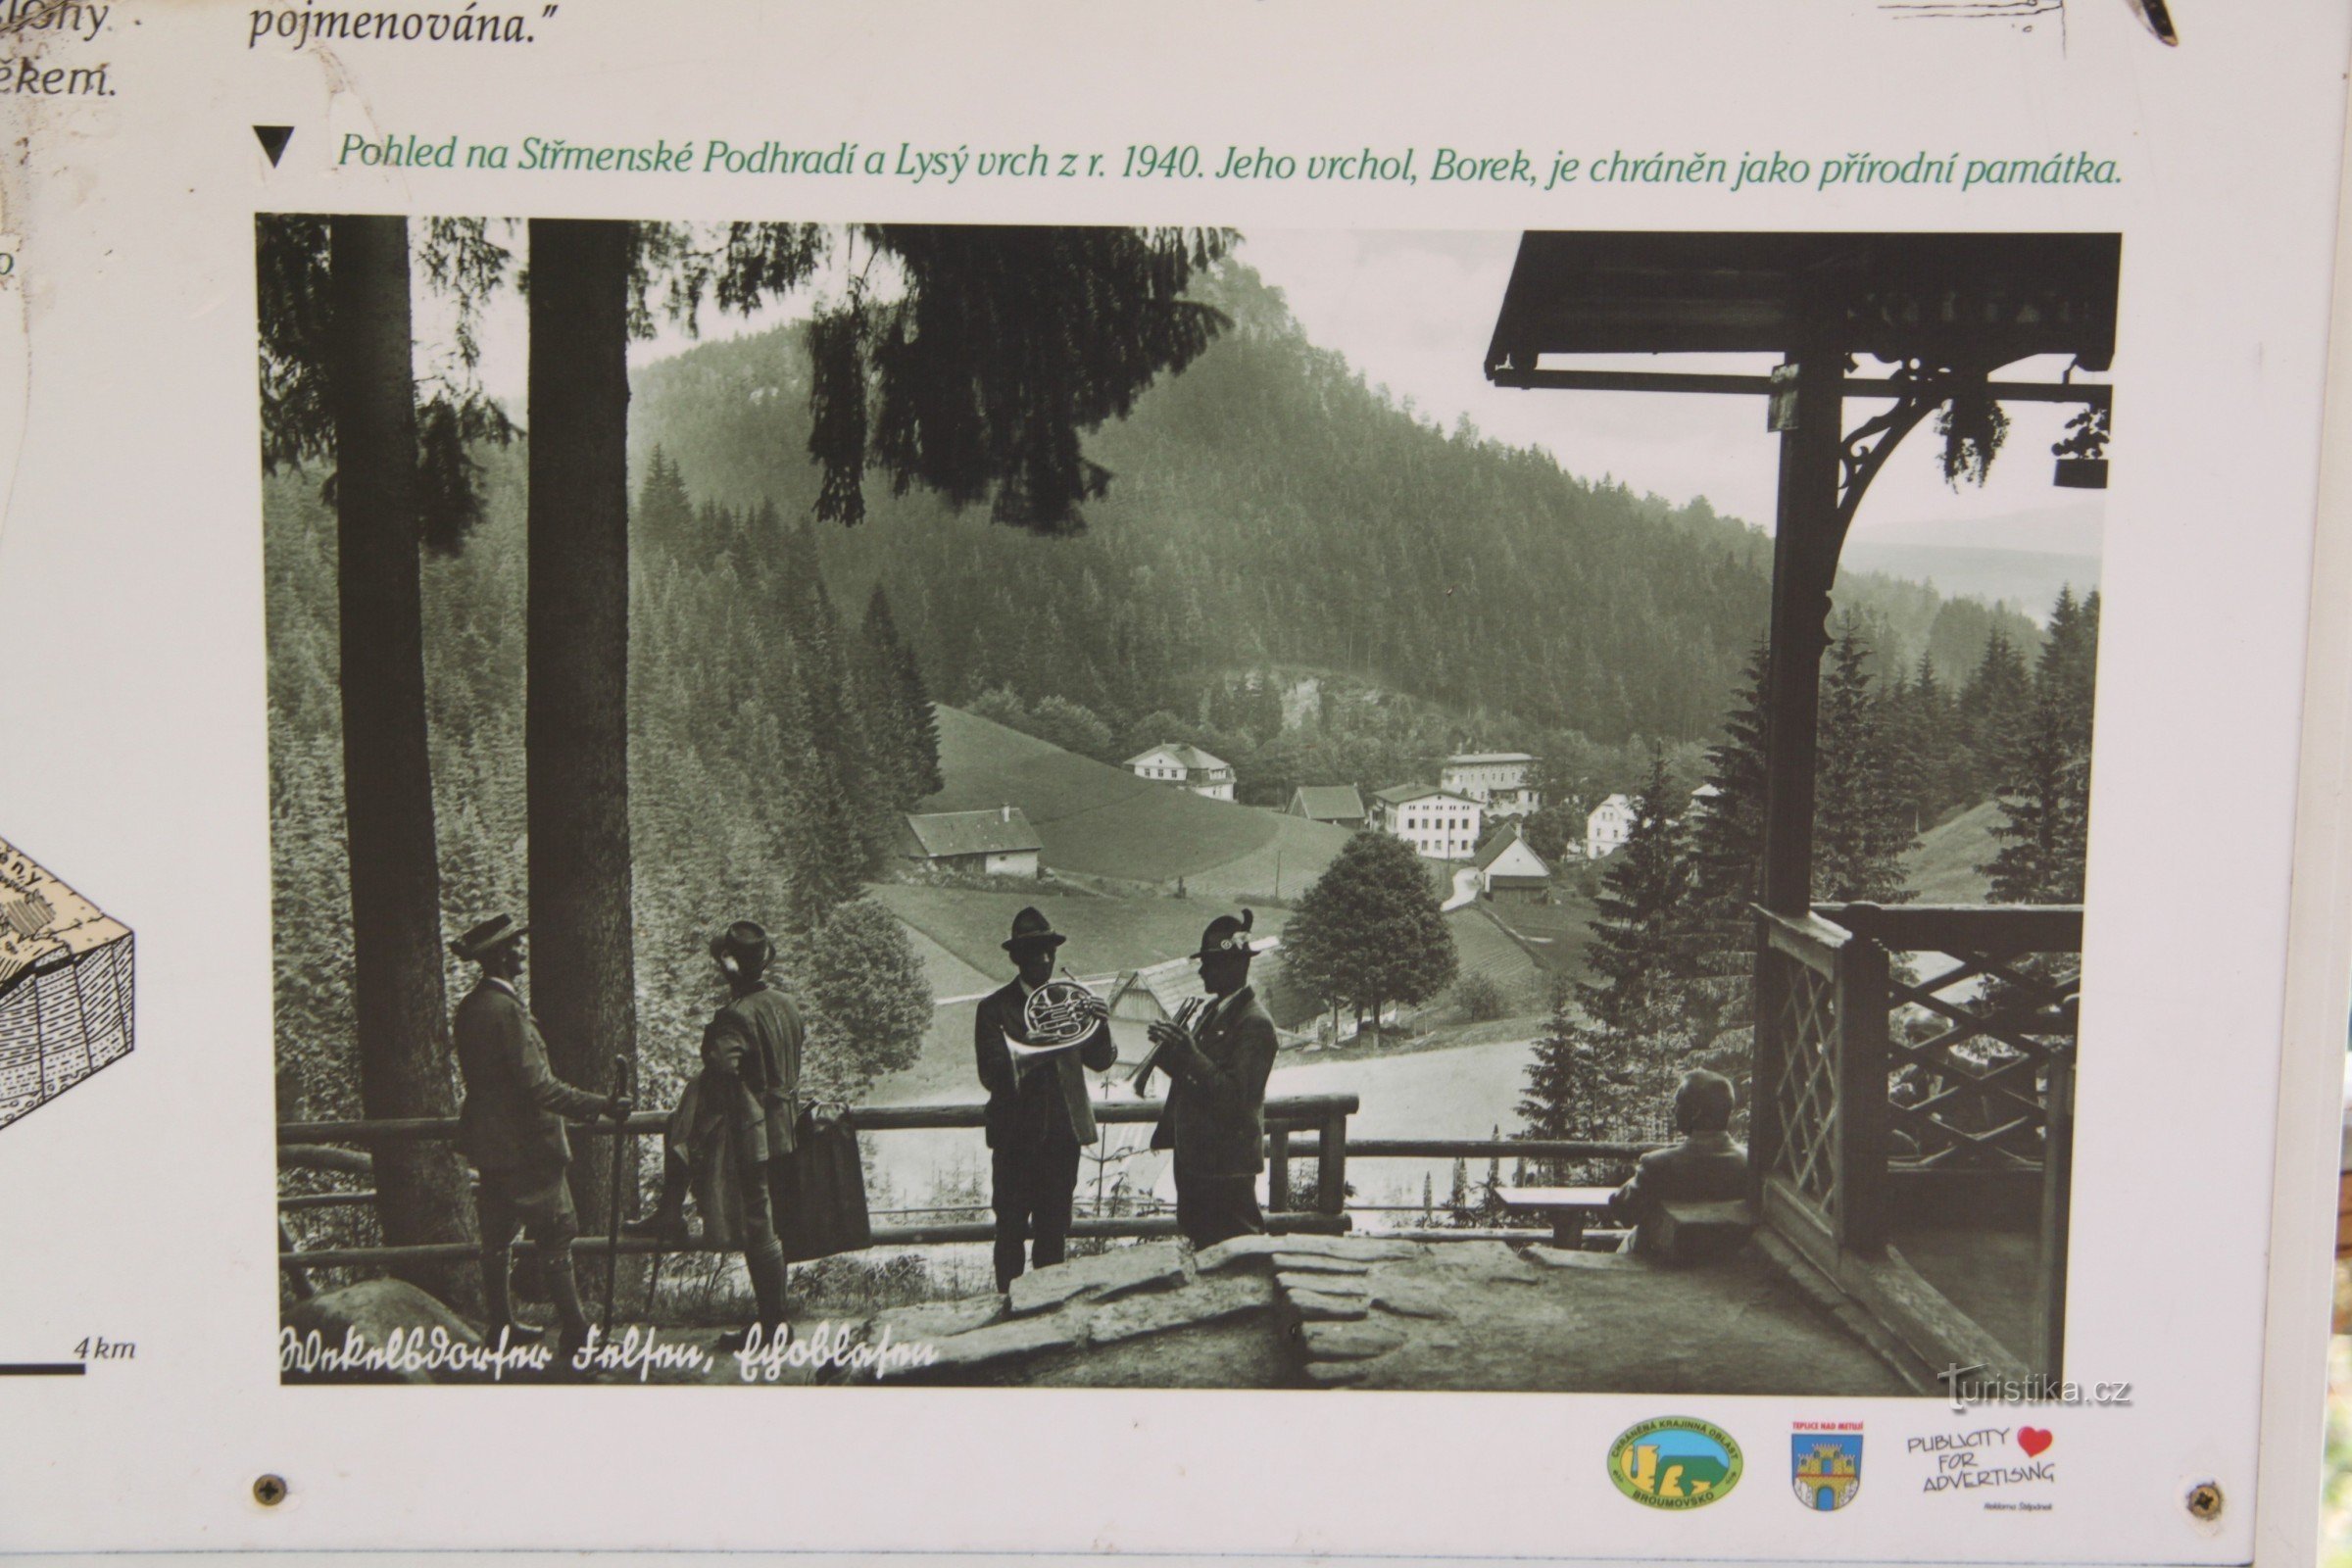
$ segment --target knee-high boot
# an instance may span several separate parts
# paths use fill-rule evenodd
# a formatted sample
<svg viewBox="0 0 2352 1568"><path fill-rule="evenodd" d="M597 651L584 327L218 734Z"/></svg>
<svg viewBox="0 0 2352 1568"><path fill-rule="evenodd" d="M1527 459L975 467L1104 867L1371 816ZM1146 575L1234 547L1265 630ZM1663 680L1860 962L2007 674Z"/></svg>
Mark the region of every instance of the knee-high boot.
<svg viewBox="0 0 2352 1568"><path fill-rule="evenodd" d="M572 1356L587 1343L589 1323L580 1299L574 1266L567 1254L560 1260L548 1260L543 1267L551 1300L557 1312L560 1327L556 1353L555 1370L559 1376L573 1375Z"/></svg>
<svg viewBox="0 0 2352 1568"><path fill-rule="evenodd" d="M770 1239L761 1246L746 1253L747 1268L754 1290L760 1326L767 1342L771 1344L789 1337L790 1329L785 1314L787 1267L780 1240Z"/></svg>
<svg viewBox="0 0 2352 1568"><path fill-rule="evenodd" d="M503 1330L510 1345L533 1344L543 1337L540 1330L515 1323L512 1313L510 1280L512 1261L511 1247L482 1248L479 1254L484 1307L485 1344L494 1347L498 1344Z"/></svg>

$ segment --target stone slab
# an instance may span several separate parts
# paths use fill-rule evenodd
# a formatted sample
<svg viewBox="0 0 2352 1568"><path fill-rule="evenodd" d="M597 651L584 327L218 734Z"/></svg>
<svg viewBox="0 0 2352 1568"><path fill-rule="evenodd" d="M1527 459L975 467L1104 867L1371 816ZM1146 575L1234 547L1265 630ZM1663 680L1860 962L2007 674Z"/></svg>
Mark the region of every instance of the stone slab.
<svg viewBox="0 0 2352 1568"><path fill-rule="evenodd" d="M1285 1298L1298 1317L1304 1321L1341 1321L1360 1319L1368 1315L1369 1299L1362 1296L1343 1296L1311 1290L1286 1290Z"/></svg>
<svg viewBox="0 0 2352 1568"><path fill-rule="evenodd" d="M1370 1293L1372 1302L1381 1309L1399 1316L1427 1319L1453 1319L1459 1314L1445 1300L1443 1292L1429 1282L1403 1275L1392 1275L1373 1280Z"/></svg>
<svg viewBox="0 0 2352 1568"><path fill-rule="evenodd" d="M1271 1257L1277 1252L1293 1250L1298 1238L1264 1235L1245 1235L1232 1238L1196 1251L1193 1260L1196 1271L1206 1274L1237 1265L1249 1265Z"/></svg>
<svg viewBox="0 0 2352 1568"><path fill-rule="evenodd" d="M1367 1295L1370 1289L1368 1276L1325 1274L1278 1271L1274 1279L1285 1293L1306 1292L1348 1298L1357 1298Z"/></svg>
<svg viewBox="0 0 2352 1568"><path fill-rule="evenodd" d="M1134 1292L1181 1285L1186 1279L1181 1246L1174 1242L1157 1242L1111 1249L1100 1253L1031 1271L1015 1278L1007 1295L1008 1309L1015 1317L1050 1311L1083 1295L1103 1301Z"/></svg>
<svg viewBox="0 0 2352 1568"><path fill-rule="evenodd" d="M1219 1277L1198 1281L1180 1290L1135 1295L1094 1310L1088 1323L1092 1344L1103 1345L1223 1320L1272 1307L1274 1287L1260 1275L1230 1273Z"/></svg>
<svg viewBox="0 0 2352 1568"><path fill-rule="evenodd" d="M1302 1326L1302 1338L1309 1357L1314 1361L1359 1361L1383 1355L1404 1344L1404 1336L1392 1329L1369 1323L1333 1323L1309 1322Z"/></svg>
<svg viewBox="0 0 2352 1568"><path fill-rule="evenodd" d="M1086 1343L1088 1328L1084 1313L1058 1312L1012 1319L932 1341L938 1358L918 1375L935 1376L972 1369L996 1362L1073 1348Z"/></svg>
<svg viewBox="0 0 2352 1568"><path fill-rule="evenodd" d="M1274 1265L1280 1271L1361 1275L1369 1272L1372 1265L1369 1261L1338 1256L1293 1250L1280 1250L1272 1254Z"/></svg>
<svg viewBox="0 0 2352 1568"><path fill-rule="evenodd" d="M1648 1264L1638 1256L1615 1253L1602 1253L1539 1245L1528 1249L1525 1254L1527 1260L1544 1267L1558 1269L1624 1270L1645 1268Z"/></svg>

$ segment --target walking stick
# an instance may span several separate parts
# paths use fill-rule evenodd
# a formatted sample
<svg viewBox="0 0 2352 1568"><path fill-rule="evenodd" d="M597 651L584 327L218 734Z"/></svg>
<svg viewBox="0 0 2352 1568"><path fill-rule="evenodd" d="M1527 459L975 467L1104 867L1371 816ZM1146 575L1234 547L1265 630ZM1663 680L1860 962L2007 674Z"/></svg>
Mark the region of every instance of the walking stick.
<svg viewBox="0 0 2352 1568"><path fill-rule="evenodd" d="M611 1198L609 1223L608 1270L603 1304L602 1337L610 1342L617 1284L619 1246L621 1235L623 1187L627 1147L626 1123L616 1124L612 1149ZM628 1056L615 1054L612 1097L617 1100L629 1098L631 1066Z"/></svg>

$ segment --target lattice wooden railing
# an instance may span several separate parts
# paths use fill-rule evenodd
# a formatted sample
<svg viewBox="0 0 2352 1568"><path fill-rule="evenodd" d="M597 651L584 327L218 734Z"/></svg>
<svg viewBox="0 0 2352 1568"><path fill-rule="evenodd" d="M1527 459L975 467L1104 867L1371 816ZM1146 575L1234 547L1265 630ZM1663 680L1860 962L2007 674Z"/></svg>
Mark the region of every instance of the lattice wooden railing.
<svg viewBox="0 0 2352 1568"><path fill-rule="evenodd" d="M1887 991L1888 1157L1917 1170L2039 1170L2045 1161L2052 1072L2072 1073L2082 913L2079 906L1881 906L1858 904L1821 907L1819 915L1892 955Z"/></svg>
<svg viewBox="0 0 2352 1568"><path fill-rule="evenodd" d="M1807 1213L1838 1250L1864 1249L1877 1243L1886 1119L1886 1044L1887 967L1885 950L1815 914L1801 918L1759 912L1756 1088L1751 1117L1752 1157L1760 1179Z"/></svg>

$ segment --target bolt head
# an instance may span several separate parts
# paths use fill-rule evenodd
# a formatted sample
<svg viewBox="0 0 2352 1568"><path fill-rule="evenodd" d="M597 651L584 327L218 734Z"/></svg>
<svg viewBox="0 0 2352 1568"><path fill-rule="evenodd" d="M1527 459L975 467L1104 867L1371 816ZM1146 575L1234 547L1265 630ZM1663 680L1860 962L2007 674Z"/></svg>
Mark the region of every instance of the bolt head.
<svg viewBox="0 0 2352 1568"><path fill-rule="evenodd" d="M273 1473L268 1473L257 1478L252 1485L252 1494L256 1501L264 1507L275 1507L284 1500L290 1490L283 1478Z"/></svg>
<svg viewBox="0 0 2352 1568"><path fill-rule="evenodd" d="M2217 1483L2205 1482L2192 1487L2187 1494L2186 1505L2192 1517L2201 1522L2211 1522L2221 1515L2225 1503L2222 1492Z"/></svg>

